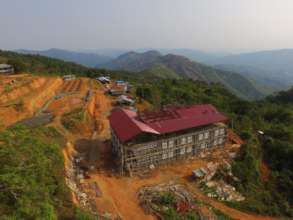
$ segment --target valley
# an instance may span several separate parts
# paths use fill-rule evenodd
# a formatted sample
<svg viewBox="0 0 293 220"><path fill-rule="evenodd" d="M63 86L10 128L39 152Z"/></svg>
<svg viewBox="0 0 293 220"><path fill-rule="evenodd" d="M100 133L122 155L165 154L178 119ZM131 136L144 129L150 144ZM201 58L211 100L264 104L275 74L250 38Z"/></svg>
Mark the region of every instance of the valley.
<svg viewBox="0 0 293 220"><path fill-rule="evenodd" d="M10 135L17 135L15 146L19 144L29 148L35 145L25 145L30 138L36 138L35 142L45 141L41 146L45 147L52 142L63 158L58 164L62 163L63 168L59 168L51 173L58 176L57 183L65 186L62 191L67 199L58 197L61 201L65 200L64 207L54 202L57 198L54 193L48 198L52 207L57 207L54 215L66 216L72 219L81 219L77 215L93 215L93 220L97 217L104 219L155 219L159 217L173 215L183 219L188 215L200 216L210 219L246 219L278 219L278 216L290 216L290 209L281 209L289 199L290 191L286 194L279 194L275 198L273 193L279 193L277 189L267 188L272 184L277 185L287 180L280 176L279 182L272 178L274 169L266 150L260 155L259 151L264 143L272 153L277 150L275 142L267 142L259 137L259 130L263 128L273 141L279 141L276 131L270 120L273 114L276 127L283 127L285 135L280 143L286 147L291 141L291 109L282 108L284 104L290 106L290 101L287 97L287 92L280 93L278 105L273 97L261 103L244 101L229 92L219 84L209 84L202 81L191 81L187 79L168 77L154 81L146 76L142 82L132 73L109 72L111 79L110 84L104 84L93 78L85 77L83 73L90 70L79 66L64 64L73 74L41 75L37 72L11 75L1 75L0 96L1 128L0 141L0 152L4 153L6 145L9 150L13 145L8 145ZM230 117L228 138L224 148L212 148L192 157L159 166L146 175L120 176L117 158L113 153L109 119L111 112L121 107L137 111L160 109L163 105L174 104L183 106L204 103L210 103ZM150 211L141 202L141 190L147 187L163 190L163 186L169 185L187 190L188 198L192 198L192 202L184 203L184 212L179 211L183 201L171 199L173 203L168 206L151 199L151 206L162 207L161 211ZM109 94L109 87L117 88L117 82L130 84L131 88L127 96L133 98L136 102L134 106L117 104L117 96ZM209 179L196 180L193 176L194 170L209 170ZM55 60L44 60L37 61L45 65L44 62L56 62L52 68L58 68L64 65ZM221 192L232 187L240 201L233 200L234 192ZM104 73L93 69L92 76L100 76ZM223 165L229 167L231 173L220 169ZM34 213L19 212L20 217L24 213L33 217ZM4 179L14 186L13 178ZM32 137L28 133L42 132ZM13 167L13 160L5 161ZM14 210L21 210L16 202ZM79 68L84 72L74 75ZM284 154L272 154L277 157ZM0 211L5 209L0 204ZM45 149L43 157L48 153ZM49 182L53 187L56 183ZM25 65L31 64L26 60ZM285 168L291 164L284 164ZM286 156L290 157L290 151Z"/></svg>
<svg viewBox="0 0 293 220"><path fill-rule="evenodd" d="M51 0L38 1L30 0L22 1L2 0L1 4L0 23L1 29L0 52L0 220L293 220L293 29L290 25L293 21L293 1L253 0L249 1L237 0L206 1L184 0L140 0L63 1Z"/></svg>
<svg viewBox="0 0 293 220"><path fill-rule="evenodd" d="M72 202L104 219L156 219L155 215L146 213L139 204L138 197L138 192L142 187L171 182L182 184L191 192L193 197L200 203L200 209L213 215L210 206L233 219L265 219L269 220L274 218L241 212L205 195L199 188L199 184L191 178L193 170L205 166L209 163L225 163L231 159L231 152L238 152L240 146L227 144L225 148L206 152L201 156L160 167L143 177L121 177L116 173L115 160L111 153L110 136L108 117L114 106L115 98L105 94L106 88L95 80L83 77L67 81L55 76L49 77L26 74L3 76L1 82L6 82L0 86L1 96L1 115L2 129L28 118L32 118L46 114L51 114L54 118L50 121L36 126L54 127L61 134L64 139L63 153L65 161L65 173L67 184L72 191ZM75 164L75 160L83 160L89 170L86 177L79 177L80 165ZM17 104L17 97L21 97L21 109ZM10 89L5 88L7 84L11 85Z"/></svg>

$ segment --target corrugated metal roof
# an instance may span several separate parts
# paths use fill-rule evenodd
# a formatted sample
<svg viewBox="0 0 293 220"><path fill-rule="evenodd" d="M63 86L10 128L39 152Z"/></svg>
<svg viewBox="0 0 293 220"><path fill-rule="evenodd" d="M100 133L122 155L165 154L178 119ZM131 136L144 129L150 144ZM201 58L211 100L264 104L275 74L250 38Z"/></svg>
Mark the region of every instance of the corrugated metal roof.
<svg viewBox="0 0 293 220"><path fill-rule="evenodd" d="M139 134L144 133L148 133L159 134L159 133L147 125L142 122L138 121L136 118L136 113L132 111L124 109L119 109L121 110L114 111L110 116L110 124L112 128L115 132L119 139L123 142L125 142L133 138Z"/></svg>
<svg viewBox="0 0 293 220"><path fill-rule="evenodd" d="M140 115L134 112L128 110L122 109L116 111L111 114L110 119L110 123L112 128L122 142L126 142L138 135L138 134L143 133L164 134L207 125L219 122L223 122L227 120L227 117L222 114L223 113L218 112L216 108L209 104L204 105L197 105L186 107L166 107L162 112L152 113L148 113ZM169 117L164 117L163 111Z"/></svg>
<svg viewBox="0 0 293 220"><path fill-rule="evenodd" d="M0 64L0 68L12 68L12 66L8 64Z"/></svg>

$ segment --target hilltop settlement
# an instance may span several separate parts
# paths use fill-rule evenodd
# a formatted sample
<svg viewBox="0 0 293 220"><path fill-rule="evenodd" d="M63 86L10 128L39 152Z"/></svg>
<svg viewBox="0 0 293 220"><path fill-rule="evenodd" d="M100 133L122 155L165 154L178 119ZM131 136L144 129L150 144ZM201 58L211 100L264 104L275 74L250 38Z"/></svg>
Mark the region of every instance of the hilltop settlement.
<svg viewBox="0 0 293 220"><path fill-rule="evenodd" d="M263 129L253 130L247 126L249 132L241 132L241 126L252 123L248 117L240 118L251 108L246 108L245 102L232 95L219 85L209 85L199 81L168 79L153 81L137 80L134 76L104 71L95 75L91 69L85 69L90 77L74 74L74 69L83 68L78 66L62 75L40 74L16 71L13 65L2 63L0 67L0 118L1 126L0 147L23 149L15 152L23 152L25 156L16 156L16 160L23 158L23 169L29 171L32 167L26 167L35 150L30 146L38 146L38 156L43 150L45 157L35 156L33 163L39 162L37 166L52 170L40 177L33 175L34 171L19 178L30 182L29 187L41 181L48 182L39 186L61 181L59 186L46 194L43 206L59 207L48 209L52 216L68 219L209 219L241 219L250 220L275 219L264 215L261 209L253 213L249 206L239 206L249 204L253 197L243 189L244 183L239 170L248 173L247 169L257 163L246 151L248 144L258 144L265 139ZM0 183L0 190L7 191L8 199L4 201L7 207L14 201L14 207L5 209L0 205L0 210L5 217L17 213L16 218L24 216L34 219L38 214L20 208L18 201L29 201L11 177ZM260 173L263 182L268 181L271 174L268 167L264 162ZM13 155L7 153L3 158L7 167L16 165L12 162ZM245 158L249 157L251 162L249 166L239 165L240 155ZM236 104L244 106L234 111L229 110ZM39 192L47 190L40 187ZM187 89L194 93L186 93ZM10 137L15 137L11 143Z"/></svg>

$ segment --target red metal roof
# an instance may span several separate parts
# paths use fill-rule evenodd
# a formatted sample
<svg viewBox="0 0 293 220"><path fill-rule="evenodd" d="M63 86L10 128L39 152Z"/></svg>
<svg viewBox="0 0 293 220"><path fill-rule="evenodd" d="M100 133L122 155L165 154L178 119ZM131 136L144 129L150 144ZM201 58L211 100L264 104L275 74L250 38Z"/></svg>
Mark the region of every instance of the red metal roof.
<svg viewBox="0 0 293 220"><path fill-rule="evenodd" d="M203 105L196 105L187 107L183 107L173 106L166 107L159 112L147 112L139 114L130 110L122 109L113 112L110 117L110 124L112 128L115 132L118 137L122 142L126 142L133 138L139 134L144 133L150 133L159 135L178 131L207 125L219 122L224 122L228 118L221 113L217 111L215 107L209 104Z"/></svg>
<svg viewBox="0 0 293 220"><path fill-rule="evenodd" d="M118 110L113 112L110 116L110 123L111 127L115 132L119 139L123 142L125 142L133 138L139 134L143 133L147 133L160 134L146 124L136 119L137 114L134 112L130 110L124 109L120 109Z"/></svg>

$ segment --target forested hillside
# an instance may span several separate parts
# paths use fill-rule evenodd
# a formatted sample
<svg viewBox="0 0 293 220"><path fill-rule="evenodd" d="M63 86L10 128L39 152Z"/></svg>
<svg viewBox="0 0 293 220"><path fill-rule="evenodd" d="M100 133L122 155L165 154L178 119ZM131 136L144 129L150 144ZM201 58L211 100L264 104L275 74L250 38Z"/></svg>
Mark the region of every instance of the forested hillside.
<svg viewBox="0 0 293 220"><path fill-rule="evenodd" d="M218 64L230 66L233 65L235 70L238 67L240 73L243 68L250 68L251 70L256 69L252 73L257 77L263 77L281 82L285 85L290 86L293 81L292 70L293 72L293 65L292 61L293 57L293 49L280 49L282 50L259 51L260 52L246 53L233 55L217 58L210 62L211 64L220 65Z"/></svg>
<svg viewBox="0 0 293 220"><path fill-rule="evenodd" d="M79 220L86 219L91 219L91 217L79 210L72 204L70 191L65 184L64 175L64 166L63 157L60 145L63 141L62 137L53 127L30 129L23 127L15 127L4 131L0 132L0 159L1 163L0 170L0 207L1 219L38 219L42 220L73 219Z"/></svg>
<svg viewBox="0 0 293 220"><path fill-rule="evenodd" d="M94 53L89 53L77 52L59 49L52 48L52 49L36 51L38 50L17 50L17 52L27 54L36 55L40 55L48 57L53 58L59 59L65 61L73 62L89 67L94 67L99 64L105 63L110 61L112 59L109 57L105 56Z"/></svg>
<svg viewBox="0 0 293 220"><path fill-rule="evenodd" d="M15 68L16 72L23 72L41 75L60 75L73 74L78 76L91 77L96 77L102 75L109 74L115 77L121 76L138 78L138 76L133 76L135 75L125 71L114 71L102 69L90 68L71 62L67 62L56 59L38 55L29 55L21 54L9 51L0 51L0 63L7 63L12 64Z"/></svg>
<svg viewBox="0 0 293 220"><path fill-rule="evenodd" d="M10 52L0 52L0 59L14 64L18 70L39 74L76 74L82 76L94 77L106 73L113 77L129 80L133 85L138 101L143 103L147 101L155 108L159 108L165 104L188 104L211 103L230 117L230 125L246 142L233 166L233 172L241 181L237 183L233 183L242 194L246 196L246 201L228 204L239 209L270 215L293 217L293 165L292 161L293 155L293 88L287 92L283 92L260 101L245 101L232 94L219 83L209 83L184 79L163 79L148 75L140 75L127 72L90 69L79 65L39 56L25 55L20 55ZM38 219L36 216L41 216L39 219L56 219L56 216L64 216L68 219L75 215L83 215L75 210L68 201L68 190L64 187L63 174L63 165L61 151L58 147L59 134L49 128L33 130L17 127L0 133L0 197L1 201L0 212L5 214L6 219Z"/></svg>
<svg viewBox="0 0 293 220"><path fill-rule="evenodd" d="M150 102L158 108L164 104L176 103L180 104L211 103L224 112L230 117L230 125L239 133L246 143L242 148L241 152L233 166L233 172L241 181L238 183L234 183L238 190L245 195L247 199L243 202L232 203L228 204L243 210L264 214L293 217L293 165L292 161L293 155L293 98L292 93L293 89L287 92L282 92L263 101L251 102L241 100L231 94L219 84L214 84L209 86L204 83L173 79L175 80L158 80L154 82L146 82L137 87L137 94L142 100L146 100ZM264 172L263 166L267 167L268 173ZM261 135L259 131L263 131L265 135Z"/></svg>
<svg viewBox="0 0 293 220"><path fill-rule="evenodd" d="M143 53L130 52L120 56L116 59L106 64L101 66L108 69L119 70L124 70L134 72L138 72L141 74L145 74L149 73L156 76L163 78L179 78L177 77L203 81L209 83L218 82L225 86L231 92L242 98L251 100L256 99L260 99L264 97L264 94L260 87L256 87L247 79L239 74L229 71L220 70L192 61L185 57L171 54L163 55L156 51L150 51Z"/></svg>
<svg viewBox="0 0 293 220"><path fill-rule="evenodd" d="M50 58L38 55L28 55L7 51L0 51L0 62L6 62L12 64L15 68L17 72L23 72L43 74L55 74L62 75L69 74L84 75L89 74L94 71L81 65L69 62L62 61L57 59Z"/></svg>
<svg viewBox="0 0 293 220"><path fill-rule="evenodd" d="M25 55L12 52L0 51L0 62L7 62L13 64L18 71L22 71L41 74L56 74L60 75L71 74L75 74L81 76L93 77L105 74L110 74L120 76L125 76L130 75L135 78L153 77L164 78L191 78L189 79L204 81L210 83L217 82L222 84L230 91L239 97L250 100L263 98L264 94L260 91L248 80L242 76L228 71L217 70L211 67L192 62L186 58L178 56L172 55L161 56L158 52L152 51L147 52L139 56L139 61L136 53L133 52L120 56L117 68L110 68L107 64L105 68L115 69L114 70L89 68L77 64L37 55ZM125 66L126 64L127 68L120 68L120 65ZM139 74L132 71L140 71ZM126 69L124 71L118 69Z"/></svg>

